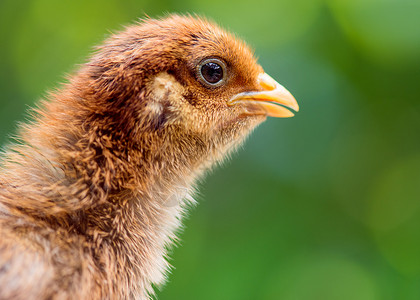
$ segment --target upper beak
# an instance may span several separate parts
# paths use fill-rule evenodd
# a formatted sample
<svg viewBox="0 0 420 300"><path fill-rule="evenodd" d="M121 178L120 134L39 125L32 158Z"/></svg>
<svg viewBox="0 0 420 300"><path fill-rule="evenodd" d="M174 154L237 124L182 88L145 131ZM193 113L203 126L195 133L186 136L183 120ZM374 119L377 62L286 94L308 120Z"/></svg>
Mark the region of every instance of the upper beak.
<svg viewBox="0 0 420 300"><path fill-rule="evenodd" d="M288 109L299 111L299 107L295 99L288 90L278 83L266 73L261 73L258 77L258 84L262 91L246 92L237 94L228 101L228 105L230 106L238 104L244 104L249 109L251 114L265 114L266 116L277 117L291 117L295 114Z"/></svg>

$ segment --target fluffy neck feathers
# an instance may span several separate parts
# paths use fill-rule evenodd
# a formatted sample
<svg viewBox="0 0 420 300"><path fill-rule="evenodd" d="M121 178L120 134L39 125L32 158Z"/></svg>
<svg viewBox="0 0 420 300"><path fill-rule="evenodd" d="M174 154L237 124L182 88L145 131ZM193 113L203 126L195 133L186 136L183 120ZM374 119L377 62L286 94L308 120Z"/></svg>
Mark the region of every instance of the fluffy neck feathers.
<svg viewBox="0 0 420 300"><path fill-rule="evenodd" d="M121 295L121 285L126 285L126 292L130 291L146 297L144 293L152 293L151 284L162 283L168 266L165 260L165 248L176 238L174 233L179 226L183 209L193 201L190 195L195 181L204 171L212 146L197 135L177 132L175 126L172 133L146 130L134 133L118 132L112 127L122 125L105 117L92 119L92 109L83 105L86 99L70 92L78 90L71 86L53 97L52 101L45 104L36 122L25 127L21 134L23 143L10 149L0 178L1 194L5 211L10 216L18 216L20 220L14 219L15 226L31 226L38 223L60 232L76 243L85 244L85 252L94 257L94 268L100 270L101 278L110 284L100 284L101 288L108 287L107 294ZM137 136L134 141L131 134ZM19 201L15 201L18 193Z"/></svg>

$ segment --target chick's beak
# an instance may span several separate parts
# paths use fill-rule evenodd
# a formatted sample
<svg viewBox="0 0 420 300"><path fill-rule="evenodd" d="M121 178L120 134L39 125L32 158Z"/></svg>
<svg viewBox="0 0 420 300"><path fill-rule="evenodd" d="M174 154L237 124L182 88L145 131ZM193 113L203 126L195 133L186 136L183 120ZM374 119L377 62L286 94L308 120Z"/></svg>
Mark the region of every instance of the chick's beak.
<svg viewBox="0 0 420 300"><path fill-rule="evenodd" d="M295 116L293 112L288 109L299 111L299 107L295 99L288 90L278 83L266 73L261 73L258 77L257 81L259 86L262 89L259 91L245 92L237 94L228 101L228 105L231 106L240 104L245 105L250 115L251 114L264 114L271 117L290 117Z"/></svg>

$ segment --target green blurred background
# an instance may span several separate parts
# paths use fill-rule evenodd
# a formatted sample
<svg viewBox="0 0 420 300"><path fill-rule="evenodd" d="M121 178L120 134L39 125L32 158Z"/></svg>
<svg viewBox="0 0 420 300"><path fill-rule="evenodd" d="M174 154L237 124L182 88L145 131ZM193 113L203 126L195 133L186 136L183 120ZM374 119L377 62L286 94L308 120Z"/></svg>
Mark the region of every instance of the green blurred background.
<svg viewBox="0 0 420 300"><path fill-rule="evenodd" d="M17 122L24 119L27 108L64 80L65 75L75 69L75 64L84 62L92 48L112 32L146 14L153 17L170 12L193 12L206 15L245 39L255 50L264 69L290 90L299 102L301 110L293 119L270 119L258 128L241 151L222 168L218 168L200 187L199 203L185 223L181 246L173 249L171 263L175 266L167 284L158 293L158 299L358 299L420 299L420 0L216 0L210 1L188 0L66 1L44 0L30 1L0 0L0 144L4 144L15 131Z"/></svg>

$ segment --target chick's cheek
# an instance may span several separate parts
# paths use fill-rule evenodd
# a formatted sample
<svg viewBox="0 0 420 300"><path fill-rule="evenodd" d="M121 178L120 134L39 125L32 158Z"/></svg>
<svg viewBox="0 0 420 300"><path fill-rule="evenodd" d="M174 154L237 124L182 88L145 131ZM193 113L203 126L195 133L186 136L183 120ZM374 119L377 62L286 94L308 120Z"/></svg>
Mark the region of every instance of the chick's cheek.
<svg viewBox="0 0 420 300"><path fill-rule="evenodd" d="M177 107L178 103L177 99L182 98L182 86L178 83L174 77L166 73L160 73L153 78L146 87L152 101L149 100L145 108L146 114L145 114L149 119L165 123L166 124L174 123L179 116Z"/></svg>

